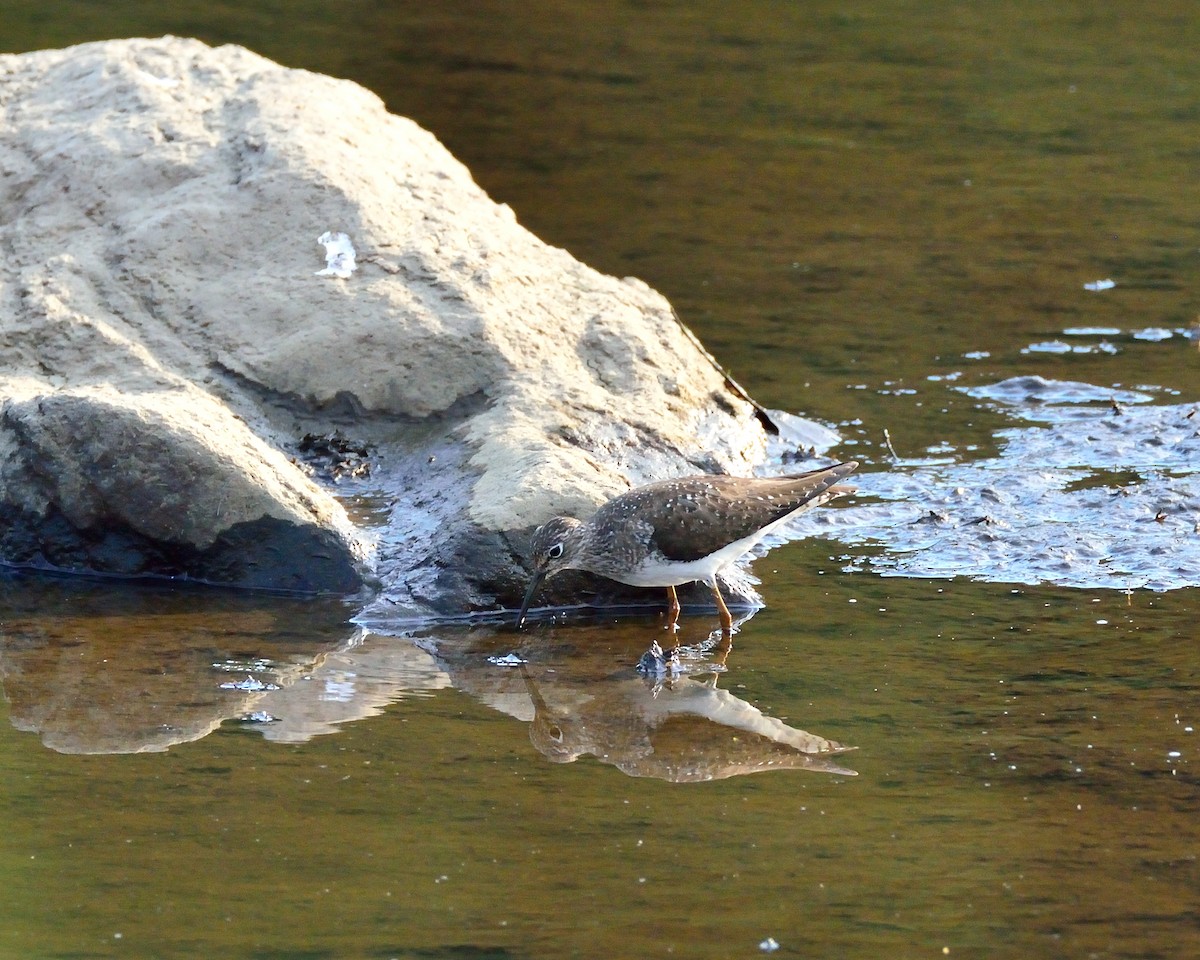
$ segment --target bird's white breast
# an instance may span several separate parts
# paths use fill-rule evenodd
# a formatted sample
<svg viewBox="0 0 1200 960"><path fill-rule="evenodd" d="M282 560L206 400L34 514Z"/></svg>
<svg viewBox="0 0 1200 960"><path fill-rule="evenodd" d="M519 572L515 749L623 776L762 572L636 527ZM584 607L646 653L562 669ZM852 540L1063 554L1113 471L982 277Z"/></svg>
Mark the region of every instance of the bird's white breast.
<svg viewBox="0 0 1200 960"><path fill-rule="evenodd" d="M726 546L704 558L687 562L667 561L660 556L648 556L638 567L617 578L622 582L636 586L670 586L701 580L711 582L721 570L746 553L777 524L772 525Z"/></svg>

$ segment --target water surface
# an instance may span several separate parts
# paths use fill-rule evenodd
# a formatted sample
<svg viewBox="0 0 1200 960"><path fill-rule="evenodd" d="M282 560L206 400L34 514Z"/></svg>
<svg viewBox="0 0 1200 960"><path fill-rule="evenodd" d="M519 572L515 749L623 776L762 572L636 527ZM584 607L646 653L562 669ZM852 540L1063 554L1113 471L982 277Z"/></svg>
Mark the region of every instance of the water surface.
<svg viewBox="0 0 1200 960"><path fill-rule="evenodd" d="M808 527L816 538L777 549L755 565L768 606L744 623L722 671L708 675L710 616L685 610L683 641L699 648L687 676L648 699L631 665L662 629L655 615L542 625L519 637L490 625L418 631L362 629L342 606L14 579L0 590L0 663L7 702L0 737L6 828L0 854L5 899L0 954L16 957L489 957L756 956L771 937L785 956L1177 957L1200 953L1196 753L1196 451L1186 418L1198 397L1197 306L1197 25L1191 5L881 3L755 3L377 4L8 4L4 45L13 50L164 31L242 43L285 63L354 78L433 131L535 232L598 268L651 282L758 400L837 425L846 442L833 453L862 460L864 497ZM682 710L700 702L719 716L757 717L855 749L790 768L683 783L660 774L788 756L774 740ZM1048 400L1012 385L1029 376L1050 383ZM569 763L563 742L596 748Z"/></svg>

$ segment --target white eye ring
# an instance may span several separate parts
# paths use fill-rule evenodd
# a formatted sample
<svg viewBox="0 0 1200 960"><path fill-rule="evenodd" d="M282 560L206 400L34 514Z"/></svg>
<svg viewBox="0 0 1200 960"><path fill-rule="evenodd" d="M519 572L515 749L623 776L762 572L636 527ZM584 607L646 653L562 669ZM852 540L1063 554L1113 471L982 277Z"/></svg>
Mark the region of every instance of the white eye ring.
<svg viewBox="0 0 1200 960"><path fill-rule="evenodd" d="M546 552L547 559L557 559L561 557L564 551L564 546L562 541L551 546Z"/></svg>

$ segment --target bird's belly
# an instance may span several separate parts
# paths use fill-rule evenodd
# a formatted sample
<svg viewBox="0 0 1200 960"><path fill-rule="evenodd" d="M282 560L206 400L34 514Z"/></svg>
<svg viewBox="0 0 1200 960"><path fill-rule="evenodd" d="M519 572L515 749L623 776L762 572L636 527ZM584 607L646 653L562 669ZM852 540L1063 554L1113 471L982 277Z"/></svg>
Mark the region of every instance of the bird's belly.
<svg viewBox="0 0 1200 960"><path fill-rule="evenodd" d="M686 562L670 561L660 556L647 557L638 567L623 572L614 579L633 586L662 587L677 585L699 580L711 581L719 571L733 562L752 548L767 531L761 531L753 535L734 542L706 557Z"/></svg>

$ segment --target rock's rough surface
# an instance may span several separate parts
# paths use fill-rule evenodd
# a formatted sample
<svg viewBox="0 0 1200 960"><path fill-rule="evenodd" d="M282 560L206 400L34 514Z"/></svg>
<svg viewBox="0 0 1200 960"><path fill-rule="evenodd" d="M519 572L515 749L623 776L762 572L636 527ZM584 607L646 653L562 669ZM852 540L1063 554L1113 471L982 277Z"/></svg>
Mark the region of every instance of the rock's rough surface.
<svg viewBox="0 0 1200 960"><path fill-rule="evenodd" d="M643 283L603 276L522 229L510 209L492 202L430 133L386 111L377 96L351 83L282 67L241 48L168 37L98 43L0 58L0 244L0 331L6 348L0 372L0 504L12 523L2 559L139 572L153 571L163 544L179 554L161 572L197 574L244 529L295 555L325 557L316 569L296 559L278 575L282 585L309 577L340 589L373 542L387 598L406 611L465 611L509 600L521 590L524 533L554 512L584 513L630 484L705 469L747 473L763 456L765 434L753 411L679 325L665 300ZM305 433L337 428L374 450L371 492L383 506L356 535L339 504L288 457ZM359 270L345 281L316 275L324 261L316 238L329 229L348 233L358 252ZM110 554L78 544L114 536L124 539ZM232 581L271 585L274 576L232 575ZM71 562L54 559L65 535Z"/></svg>
<svg viewBox="0 0 1200 960"><path fill-rule="evenodd" d="M0 409L0 429L7 448L0 464L0 483L7 494L0 543L8 563L130 575L150 573L267 589L352 592L358 585L349 526L339 508L211 397L195 391L119 392L111 388L73 388L22 395L12 383Z"/></svg>

